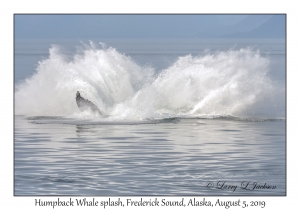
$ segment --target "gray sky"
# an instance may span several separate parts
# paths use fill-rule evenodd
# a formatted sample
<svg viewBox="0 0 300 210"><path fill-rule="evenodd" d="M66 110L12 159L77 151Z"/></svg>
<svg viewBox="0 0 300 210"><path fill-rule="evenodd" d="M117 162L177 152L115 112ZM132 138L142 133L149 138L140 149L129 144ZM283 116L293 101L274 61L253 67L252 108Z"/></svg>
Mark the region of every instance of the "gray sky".
<svg viewBox="0 0 300 210"><path fill-rule="evenodd" d="M244 34L251 32L253 37L260 36L260 32L263 36L280 36L280 30L285 30L285 25L275 30L278 20L271 21L274 16L270 15L197 15L193 14L179 15L19 15L17 14L14 16L15 38L31 38L35 39L52 38L84 38L88 39L97 38L209 38L213 37L216 38L224 36L248 36ZM255 30L266 23L272 32L272 33L261 32ZM277 16L278 17L285 20L285 15Z"/></svg>

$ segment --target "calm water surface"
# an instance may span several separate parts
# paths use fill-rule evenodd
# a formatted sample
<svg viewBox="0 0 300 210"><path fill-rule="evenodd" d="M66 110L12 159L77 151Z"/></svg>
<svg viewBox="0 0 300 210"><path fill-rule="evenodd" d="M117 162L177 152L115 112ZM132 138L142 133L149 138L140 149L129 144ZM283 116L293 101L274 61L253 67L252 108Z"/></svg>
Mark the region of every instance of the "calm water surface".
<svg viewBox="0 0 300 210"><path fill-rule="evenodd" d="M285 120L256 122L221 119L179 119L167 122L153 124L119 125L82 125L60 124L36 124L37 120L23 116L15 116L15 195L140 195L285 195L285 184L286 180L285 167ZM259 189L249 190L241 189L241 185L244 181L249 182L249 188L253 189L253 183L257 181L259 185L276 186L276 189ZM223 182L227 185L234 185L238 186L236 190L228 189L221 190Z"/></svg>

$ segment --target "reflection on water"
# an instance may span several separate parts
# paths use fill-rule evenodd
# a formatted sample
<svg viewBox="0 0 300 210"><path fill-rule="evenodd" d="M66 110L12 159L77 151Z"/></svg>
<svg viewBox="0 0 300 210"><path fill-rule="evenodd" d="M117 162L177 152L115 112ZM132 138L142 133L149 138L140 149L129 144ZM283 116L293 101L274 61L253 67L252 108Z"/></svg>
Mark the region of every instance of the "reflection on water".
<svg viewBox="0 0 300 210"><path fill-rule="evenodd" d="M147 124L100 125L76 124L58 124L54 123L38 124L32 123L24 116L15 116L15 195L159 195L286 195L285 152L285 121L281 120L257 122L222 119L177 119L176 121ZM276 186L276 189L261 189L247 190L239 188L244 181L249 182L249 189L255 181L260 185ZM226 189L226 185L237 185L237 190Z"/></svg>

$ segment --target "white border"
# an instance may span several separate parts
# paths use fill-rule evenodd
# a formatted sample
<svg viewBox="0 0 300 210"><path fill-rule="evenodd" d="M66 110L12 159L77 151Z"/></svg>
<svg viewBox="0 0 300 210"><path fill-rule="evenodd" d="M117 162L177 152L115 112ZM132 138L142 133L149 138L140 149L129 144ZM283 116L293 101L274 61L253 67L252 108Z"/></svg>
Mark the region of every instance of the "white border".
<svg viewBox="0 0 300 210"><path fill-rule="evenodd" d="M263 209L282 209L288 207L293 207L290 209L297 209L298 203L298 180L299 174L298 157L299 151L297 133L298 126L296 119L299 119L298 108L299 107L297 97L299 94L298 86L299 82L299 23L299 12L296 1L257 1L259 0L243 1L237 0L231 1L217 0L206 1L188 0L166 1L164 2L156 0L146 1L120 1L112 0L103 2L98 0L74 1L61 1L56 0L48 1L36 1L30 0L24 1L19 0L15 1L5 1L1 3L1 16L0 20L1 28L1 51L1 76L1 115L2 119L1 132L2 130L0 151L1 157L1 177L0 182L1 196L0 203L1 209L49 209L49 207L34 207L34 199L37 197L14 197L13 194L13 14L16 13L198 13L287 13L287 121L287 144L288 152L287 157L288 161L287 182L287 197L240 197L244 200L263 200L267 202L267 206ZM239 197L221 197L222 200L235 200ZM208 200L216 201L217 197L207 197ZM178 198L169 197L167 198L177 200ZM50 197L49 200L53 200L56 197ZM231 207L230 209L240 209Z"/></svg>

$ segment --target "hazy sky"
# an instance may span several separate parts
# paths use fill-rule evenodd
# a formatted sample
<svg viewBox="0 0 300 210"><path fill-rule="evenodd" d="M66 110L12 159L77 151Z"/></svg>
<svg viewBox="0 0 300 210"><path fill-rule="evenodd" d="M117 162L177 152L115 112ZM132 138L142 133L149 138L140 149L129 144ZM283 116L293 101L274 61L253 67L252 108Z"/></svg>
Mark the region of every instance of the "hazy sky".
<svg viewBox="0 0 300 210"><path fill-rule="evenodd" d="M193 14L177 15L92 15L20 15L16 14L14 18L15 34L15 38L66 38L153 38L173 38L220 37L224 35L249 32L268 22L272 17L272 15L197 15Z"/></svg>

